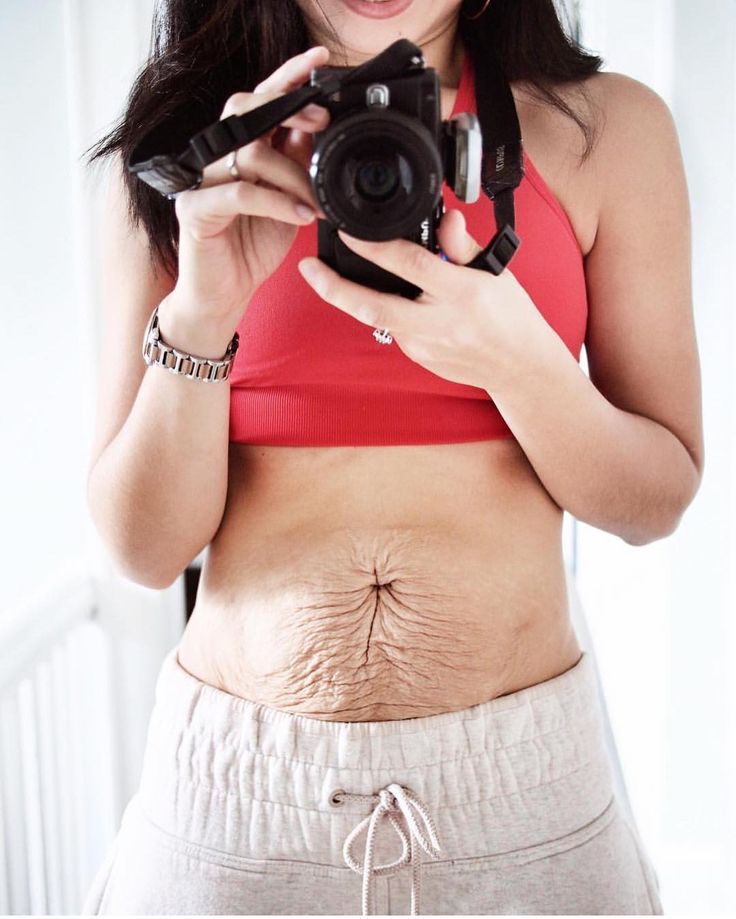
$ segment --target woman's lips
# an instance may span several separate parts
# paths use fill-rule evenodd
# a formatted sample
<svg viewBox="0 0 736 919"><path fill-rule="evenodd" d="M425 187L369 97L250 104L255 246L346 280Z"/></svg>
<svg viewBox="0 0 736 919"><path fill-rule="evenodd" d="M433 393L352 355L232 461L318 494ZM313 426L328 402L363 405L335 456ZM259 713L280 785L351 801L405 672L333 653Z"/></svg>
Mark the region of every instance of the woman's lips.
<svg viewBox="0 0 736 919"><path fill-rule="evenodd" d="M367 0L342 0L354 12L367 18L383 19L395 16L403 12L412 4L413 0L386 0L383 2L372 3Z"/></svg>

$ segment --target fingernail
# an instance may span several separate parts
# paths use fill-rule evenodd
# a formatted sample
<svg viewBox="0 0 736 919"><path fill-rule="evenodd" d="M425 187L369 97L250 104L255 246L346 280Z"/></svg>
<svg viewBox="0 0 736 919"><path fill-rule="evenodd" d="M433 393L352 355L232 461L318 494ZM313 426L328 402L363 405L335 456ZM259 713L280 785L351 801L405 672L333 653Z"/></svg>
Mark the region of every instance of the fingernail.
<svg viewBox="0 0 736 919"><path fill-rule="evenodd" d="M311 208L302 204L298 204L295 206L295 210L299 217L306 219L311 219L316 216L315 211Z"/></svg>
<svg viewBox="0 0 736 919"><path fill-rule="evenodd" d="M301 273L306 280L310 281L314 280L318 276L319 270L314 262L304 261L297 264Z"/></svg>
<svg viewBox="0 0 736 919"><path fill-rule="evenodd" d="M309 104L302 110L302 114L311 120L316 120L321 119L326 112L325 109L315 104Z"/></svg>

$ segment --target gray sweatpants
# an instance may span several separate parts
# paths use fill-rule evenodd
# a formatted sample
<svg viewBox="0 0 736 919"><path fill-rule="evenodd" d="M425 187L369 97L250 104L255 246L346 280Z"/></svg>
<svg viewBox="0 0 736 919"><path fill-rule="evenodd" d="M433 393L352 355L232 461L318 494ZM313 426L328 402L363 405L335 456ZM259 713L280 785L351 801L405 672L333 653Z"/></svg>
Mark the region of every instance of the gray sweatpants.
<svg viewBox="0 0 736 919"><path fill-rule="evenodd" d="M298 715L239 698L201 682L180 667L174 647L167 655L158 679L140 786L125 810L121 828L87 895L82 914L264 914L268 915L443 914L663 914L657 877L638 834L614 792L593 665L586 651L575 665L558 677L463 710L409 719L371 722L335 722Z"/></svg>

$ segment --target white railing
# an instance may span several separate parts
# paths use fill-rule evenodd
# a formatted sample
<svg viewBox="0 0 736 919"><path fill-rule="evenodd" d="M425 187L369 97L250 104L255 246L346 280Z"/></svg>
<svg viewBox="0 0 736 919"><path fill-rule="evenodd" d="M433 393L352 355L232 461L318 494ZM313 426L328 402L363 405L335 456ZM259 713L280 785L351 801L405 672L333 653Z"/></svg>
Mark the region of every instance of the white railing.
<svg viewBox="0 0 736 919"><path fill-rule="evenodd" d="M65 573L19 608L4 613L0 622L0 914L72 914L79 911L81 900L99 856L100 840L109 836L117 813L115 764L107 640L95 617L95 603L92 579L79 570Z"/></svg>

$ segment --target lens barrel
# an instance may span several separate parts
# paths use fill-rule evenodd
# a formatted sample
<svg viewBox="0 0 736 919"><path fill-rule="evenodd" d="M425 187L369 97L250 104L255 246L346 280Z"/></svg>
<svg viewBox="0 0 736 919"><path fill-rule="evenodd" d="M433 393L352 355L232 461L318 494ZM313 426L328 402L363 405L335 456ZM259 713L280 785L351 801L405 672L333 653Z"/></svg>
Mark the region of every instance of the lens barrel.
<svg viewBox="0 0 736 919"><path fill-rule="evenodd" d="M378 241L411 236L434 209L439 201L444 174L443 165L437 145L430 132L420 120L411 118L396 110L386 109L379 113L364 111L349 115L333 123L316 140L309 170L316 196L327 217L351 235Z"/></svg>

